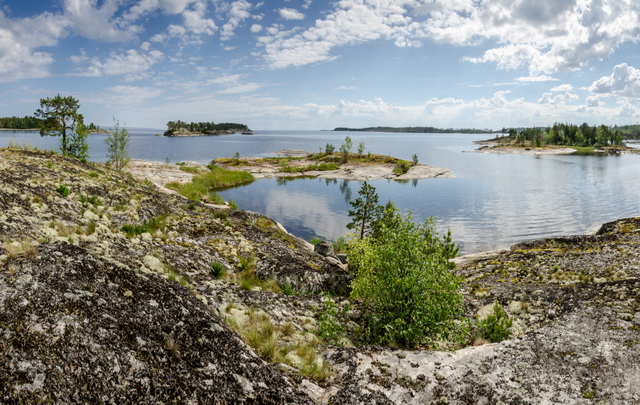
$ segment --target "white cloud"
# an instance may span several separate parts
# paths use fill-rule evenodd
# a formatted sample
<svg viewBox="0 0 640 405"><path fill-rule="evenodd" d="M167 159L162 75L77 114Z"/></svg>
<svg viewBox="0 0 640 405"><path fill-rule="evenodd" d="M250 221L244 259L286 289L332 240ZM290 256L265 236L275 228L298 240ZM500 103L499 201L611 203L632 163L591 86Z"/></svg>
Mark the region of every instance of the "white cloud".
<svg viewBox="0 0 640 405"><path fill-rule="evenodd" d="M191 32L195 34L205 34L209 35L213 34L216 28L217 28L215 23L212 19L204 18L207 11L206 4L202 2L196 2L193 10L185 10L182 14L184 19L185 27Z"/></svg>
<svg viewBox="0 0 640 405"><path fill-rule="evenodd" d="M543 104L558 105L565 105L567 102L580 100L578 95L568 92L563 93L559 94L548 93L544 93L537 103Z"/></svg>
<svg viewBox="0 0 640 405"><path fill-rule="evenodd" d="M415 42L409 40L419 36L419 25L411 24L411 18L407 16L409 8L415 5L415 0L399 0L392 3L383 2L351 0L344 0L337 3L336 9L323 19L316 20L314 26L300 33L297 29L285 32L280 31L276 33L268 32L269 37L262 37L260 42L264 44L266 49L265 58L272 68L282 68L290 66L300 66L316 62L333 60L338 56L330 54L333 48L343 45L351 45L384 38L398 41L403 45L411 45Z"/></svg>
<svg viewBox="0 0 640 405"><path fill-rule="evenodd" d="M340 86L336 88L334 89L336 90L353 90L357 89L357 87L351 86L346 86L342 85L344 86Z"/></svg>
<svg viewBox="0 0 640 405"><path fill-rule="evenodd" d="M125 80L135 80L147 77L152 66L160 62L164 57L163 53L157 50L144 51L140 52L134 49L131 49L123 53L111 53L109 57L102 63L98 58L91 59L90 66L80 75L93 76L107 76L120 75L125 76ZM76 61L80 62L83 58L78 58Z"/></svg>
<svg viewBox="0 0 640 405"><path fill-rule="evenodd" d="M533 76L519 77L515 79L516 81L521 82L536 82L553 81L558 80L548 75L539 75L537 76Z"/></svg>
<svg viewBox="0 0 640 405"><path fill-rule="evenodd" d="M253 33L258 33L262 31L263 30L263 26L259 24L254 24L250 27L250 31Z"/></svg>
<svg viewBox="0 0 640 405"><path fill-rule="evenodd" d="M219 94L233 94L248 93L253 92L258 89L262 87L259 83L247 83L227 88L217 92Z"/></svg>
<svg viewBox="0 0 640 405"><path fill-rule="evenodd" d="M118 85L112 87L106 88L104 92L96 99L90 100L96 103L105 103L112 105L123 107L141 104L158 97L162 94L162 91L156 88L122 85Z"/></svg>
<svg viewBox="0 0 640 405"><path fill-rule="evenodd" d="M612 96L622 96L632 98L640 98L640 70L624 63L615 66L611 75L602 77L591 84L589 90L593 93Z"/></svg>
<svg viewBox="0 0 640 405"><path fill-rule="evenodd" d="M563 84L552 88L551 91L554 92L569 92L573 91L574 88L573 85L569 84Z"/></svg>
<svg viewBox="0 0 640 405"><path fill-rule="evenodd" d="M224 41L231 39L234 35L234 31L243 21L251 16L250 11L252 7L251 3L245 0L239 0L232 3L230 8L228 12L228 21L223 25L221 35L221 39Z"/></svg>
<svg viewBox="0 0 640 405"><path fill-rule="evenodd" d="M100 8L96 7L96 0L65 0L64 8L66 17L70 20L71 25L78 34L87 38L105 41L125 41L133 39L140 28L137 26L129 24L126 20L119 20L113 17L118 10L119 3L114 0L105 0Z"/></svg>
<svg viewBox="0 0 640 405"><path fill-rule="evenodd" d="M598 96L588 96L586 99L586 105L589 107L599 107L604 105L604 101L603 103Z"/></svg>
<svg viewBox="0 0 640 405"><path fill-rule="evenodd" d="M342 0L335 3L334 9L312 26L302 31L297 27L278 37L262 38L261 43L265 44L265 58L273 69L332 60L340 56L332 53L337 47L382 39L393 41L398 46L418 46L427 39L446 44L470 46L484 45L481 55L469 55L464 60L475 63L495 63L499 69L527 68L531 77L539 77L559 71L577 69L592 60L606 57L621 44L640 41L640 4L634 0L621 0L605 2L600 0L514 0L450 0L434 0L427 3L417 0L382 1L378 0ZM287 11L283 16L296 15Z"/></svg>
<svg viewBox="0 0 640 405"><path fill-rule="evenodd" d="M288 8L284 8L279 10L279 13L282 18L286 20L300 20L304 19L304 14L294 9Z"/></svg>
<svg viewBox="0 0 640 405"><path fill-rule="evenodd" d="M555 0L527 1L487 0L482 2L460 1L439 3L438 10L430 10L425 28L429 36L440 42L461 45L475 45L484 40L491 40L500 45L486 51L482 57L473 59L477 62L496 62L499 68L509 69L526 65L533 74L578 68L585 65L590 60L604 58L623 42L638 42L640 31L637 21L640 17L640 4L632 0L621 0L613 2L605 2L597 0L572 0L559 2Z"/></svg>
<svg viewBox="0 0 640 405"><path fill-rule="evenodd" d="M159 5L165 13L170 14L180 14L185 11L187 7L191 4L197 0L159 0Z"/></svg>
<svg viewBox="0 0 640 405"><path fill-rule="evenodd" d="M35 17L15 20L7 19L0 10L0 82L4 83L49 76L49 68L54 59L51 53L36 50L36 48L54 46L59 39L67 35L68 22L63 16L45 13Z"/></svg>

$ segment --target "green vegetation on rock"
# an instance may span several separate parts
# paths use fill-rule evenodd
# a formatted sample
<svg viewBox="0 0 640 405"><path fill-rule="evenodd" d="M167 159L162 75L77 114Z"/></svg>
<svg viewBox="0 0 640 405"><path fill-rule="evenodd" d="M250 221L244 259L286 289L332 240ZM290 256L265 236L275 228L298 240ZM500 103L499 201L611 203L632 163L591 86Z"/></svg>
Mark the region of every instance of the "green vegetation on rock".
<svg viewBox="0 0 640 405"><path fill-rule="evenodd" d="M207 166L211 171L198 175L193 178L192 182L184 184L180 183L171 183L167 184L167 188L175 190L189 199L199 201L205 197L215 203L225 203L220 197L215 194L215 190L249 183L254 180L253 176L249 173L224 169L213 165Z"/></svg>
<svg viewBox="0 0 640 405"><path fill-rule="evenodd" d="M413 346L440 339L462 339L463 329L456 322L464 315L463 298L459 290L461 280L450 271L454 266L449 260L457 255L458 249L450 239L450 234L442 238L435 230L435 220L429 219L422 224L415 223L410 213L404 217L392 203L386 206L368 210L375 215L368 220L371 230L362 237L350 241L348 245L349 264L355 277L351 284L351 298L360 301L364 317L362 325L367 342L406 346ZM374 189L364 182L362 192L367 195L372 206L377 199Z"/></svg>

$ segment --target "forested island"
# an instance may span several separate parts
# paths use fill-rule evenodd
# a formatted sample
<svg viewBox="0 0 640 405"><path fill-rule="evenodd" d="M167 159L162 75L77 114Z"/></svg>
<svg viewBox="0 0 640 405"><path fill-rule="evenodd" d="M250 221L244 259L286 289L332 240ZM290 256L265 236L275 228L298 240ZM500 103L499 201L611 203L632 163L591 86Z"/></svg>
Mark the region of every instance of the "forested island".
<svg viewBox="0 0 640 405"><path fill-rule="evenodd" d="M625 134L620 128L616 127L611 128L605 125L591 126L586 123L579 126L572 124L556 123L547 128L535 127L524 128L519 130L513 128L502 130L503 136L499 137L494 140L498 142L498 147L511 147L516 146L527 147L568 146L572 147L601 149L607 147L614 147L619 148L624 147L623 141Z"/></svg>
<svg viewBox="0 0 640 405"><path fill-rule="evenodd" d="M195 122L187 123L179 120L177 121L169 121L167 124L167 131L164 132L164 136L192 136L215 135L225 135L238 133L247 134L253 134L246 124L230 123L220 123L216 124L213 122Z"/></svg>
<svg viewBox="0 0 640 405"><path fill-rule="evenodd" d="M402 133L456 133L471 134L494 133L495 131L488 129L463 128L461 129L447 128L447 129L432 127L394 127L379 126L375 127L358 128L338 127L332 131L342 131L365 132L379 132Z"/></svg>

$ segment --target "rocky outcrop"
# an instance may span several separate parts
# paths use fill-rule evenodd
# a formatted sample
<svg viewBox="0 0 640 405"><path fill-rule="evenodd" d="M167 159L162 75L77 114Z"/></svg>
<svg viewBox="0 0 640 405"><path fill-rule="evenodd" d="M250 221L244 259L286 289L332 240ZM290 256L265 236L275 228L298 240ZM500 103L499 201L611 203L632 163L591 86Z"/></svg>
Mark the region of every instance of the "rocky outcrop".
<svg viewBox="0 0 640 405"><path fill-rule="evenodd" d="M430 404L640 404L640 278L640 217L604 224L596 235L555 238L520 243L505 251L462 262L459 272L465 279L464 289L468 316L472 319L498 301L514 321L511 339L498 343L476 342L477 346L449 352L391 350L377 347L354 349L332 348L326 353L339 377L326 394L332 396L334 404L360 403L358 398L370 398L369 403Z"/></svg>
<svg viewBox="0 0 640 405"><path fill-rule="evenodd" d="M281 374L258 357L234 334L230 332L225 323L190 292L179 284L152 274L144 275L93 257L86 248L63 242L40 245L36 254L19 256L6 261L0 275L0 323L2 327L0 338L0 398L3 403L73 402L80 403L260 403L311 403L310 399L292 386Z"/></svg>
<svg viewBox="0 0 640 405"><path fill-rule="evenodd" d="M154 403L176 401L186 403L305 403L309 400L300 390L297 382L258 358L221 320L227 308L260 308L277 326L290 322L291 333L302 338L316 327L313 318L317 300L311 296L292 298L257 289L246 290L238 284L243 259L252 259L257 277L273 278L297 291L315 291L329 287L344 292L350 278L345 271L309 250L304 242L283 231L275 222L258 214L236 210L220 210L157 191L151 183L140 183L131 176L50 153L0 150L0 375L0 402ZM227 274L224 278L212 273L212 264L220 265ZM303 386L314 386L307 379Z"/></svg>
<svg viewBox="0 0 640 405"><path fill-rule="evenodd" d="M317 381L304 373L294 352L291 363L262 359L227 326L245 321L250 312L270 321L272 330L287 331L283 347L315 341L322 303L315 291L347 294L350 274L281 229L276 222L253 212L219 209L160 192L150 183L140 183L131 176L50 153L0 150L0 403L164 403L473 404L640 404L640 217L606 223L595 235L554 238L516 244L509 250L459 261L457 272L462 275L467 317L472 321L498 301L513 320L510 339L496 344L479 340L462 348L441 341L439 346L450 350L401 350L379 347L323 347L323 356L312 361L317 368L331 364L331 376ZM247 271L262 280L276 280L291 296L254 286L243 287L238 280ZM355 308L347 316L358 319L357 302ZM336 299L338 307L346 307L348 301Z"/></svg>

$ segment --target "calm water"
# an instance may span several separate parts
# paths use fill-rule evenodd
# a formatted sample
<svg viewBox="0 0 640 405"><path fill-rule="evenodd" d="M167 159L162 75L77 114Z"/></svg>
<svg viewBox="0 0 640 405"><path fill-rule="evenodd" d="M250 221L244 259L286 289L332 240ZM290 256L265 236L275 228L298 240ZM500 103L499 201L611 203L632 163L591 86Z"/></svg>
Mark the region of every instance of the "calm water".
<svg viewBox="0 0 640 405"><path fill-rule="evenodd" d="M486 154L470 153L475 147L473 141L487 137L482 135L438 134L408 134L262 131L252 136L173 138L152 136L159 130L130 130L131 138L130 154L135 158L175 162L183 160L193 160L205 163L216 157L232 156L237 151L243 156L266 156L278 150L294 148L317 151L329 142L338 147L348 134L356 145L363 139L367 151L409 159L415 152L422 162L452 170L457 177L450 179L428 179L403 183L385 180L369 182L377 188L381 203L391 199L403 212L411 211L418 221L430 216L437 217L439 230L451 229L455 239L466 253L505 247L518 241L549 236L587 233L601 223L624 217L640 215L640 155L609 156L547 156ZM360 183L352 181L316 179L298 179L286 182L276 179L261 179L247 186L221 192L224 198L236 201L240 207L265 214L283 224L291 233L306 239L315 235L333 240L346 232L348 201L357 197ZM58 149L59 138L40 137L37 133L0 133L0 147L8 146L10 140L20 144L26 142L41 149ZM106 160L104 135L92 135L89 142L91 159L97 161Z"/></svg>

